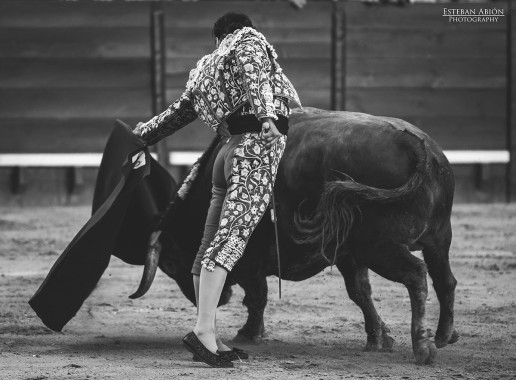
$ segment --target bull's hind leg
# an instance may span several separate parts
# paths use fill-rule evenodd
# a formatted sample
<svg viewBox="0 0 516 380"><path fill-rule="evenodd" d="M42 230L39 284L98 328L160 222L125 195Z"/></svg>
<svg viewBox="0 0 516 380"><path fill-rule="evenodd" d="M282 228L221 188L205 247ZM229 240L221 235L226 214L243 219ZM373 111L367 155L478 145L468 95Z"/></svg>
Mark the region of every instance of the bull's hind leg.
<svg viewBox="0 0 516 380"><path fill-rule="evenodd" d="M387 279L404 284L408 291L411 302L412 315L411 332L413 351L417 364L430 364L434 362L436 357L437 349L434 343L428 339L425 318L425 305L428 292L426 279L427 275L427 269L426 265L423 261L412 255L406 246L397 244L390 242L383 242L383 243L368 247L361 251L357 259L364 263L369 268Z"/></svg>
<svg viewBox="0 0 516 380"><path fill-rule="evenodd" d="M244 289L245 295L242 303L248 308L248 318L245 324L238 332L233 341L237 343L251 343L258 344L262 342L262 338L265 336L264 319L264 312L267 302L268 288L265 276L255 275L249 274L238 281L239 285Z"/></svg>
<svg viewBox="0 0 516 380"><path fill-rule="evenodd" d="M437 233L425 236L422 240L424 259L428 267L429 274L433 282L433 286L440 304L440 315L435 338L435 343L438 348L444 347L448 344L454 343L458 340L459 335L454 328L454 303L455 289L457 282L451 270L449 262L449 251L452 235L451 226L449 221L444 229Z"/></svg>
<svg viewBox="0 0 516 380"><path fill-rule="evenodd" d="M356 263L350 255L344 255L337 262L337 267L343 276L348 294L350 298L363 312L367 337L367 342L364 350L371 351L382 349L390 350L393 346L394 340L389 334L390 330L381 319L376 310L371 298L371 289L367 267Z"/></svg>

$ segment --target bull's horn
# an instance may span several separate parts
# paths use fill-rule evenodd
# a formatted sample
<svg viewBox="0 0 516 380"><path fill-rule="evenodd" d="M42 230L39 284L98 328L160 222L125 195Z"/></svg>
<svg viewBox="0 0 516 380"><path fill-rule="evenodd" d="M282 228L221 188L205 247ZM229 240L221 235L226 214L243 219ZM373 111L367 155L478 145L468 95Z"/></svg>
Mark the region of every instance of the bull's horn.
<svg viewBox="0 0 516 380"><path fill-rule="evenodd" d="M154 279L157 269L162 246L159 240L160 234L161 236L161 231L154 231L151 235L149 241L149 247L147 253L144 269L141 281L138 290L133 294L129 296L130 299L134 299L142 297L150 288Z"/></svg>

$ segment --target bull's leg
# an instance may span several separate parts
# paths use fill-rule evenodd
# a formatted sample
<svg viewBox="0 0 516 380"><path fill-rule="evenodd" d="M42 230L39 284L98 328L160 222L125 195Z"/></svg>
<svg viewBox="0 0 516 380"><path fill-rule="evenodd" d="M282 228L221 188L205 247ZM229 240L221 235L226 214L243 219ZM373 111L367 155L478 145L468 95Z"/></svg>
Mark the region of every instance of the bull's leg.
<svg viewBox="0 0 516 380"><path fill-rule="evenodd" d="M367 337L367 342L364 351L375 351L383 348L389 350L393 347L394 340L389 334L390 331L378 314L371 298L371 289L367 267L361 264L357 264L350 255L344 255L337 262L337 267L343 276L348 294L350 298L363 312Z"/></svg>
<svg viewBox="0 0 516 380"><path fill-rule="evenodd" d="M435 343L438 348L444 347L448 344L454 343L458 340L459 335L454 328L454 303L455 289L457 282L451 270L449 262L449 250L452 236L451 225L448 223L444 230L437 234L426 238L422 241L423 247L423 255L428 268L429 274L432 279L435 291L440 304L440 316L435 338Z"/></svg>
<svg viewBox="0 0 516 380"><path fill-rule="evenodd" d="M408 291L411 302L412 315L411 332L413 351L417 364L429 364L434 362L436 357L437 349L434 343L428 339L425 318L425 304L428 292L426 279L427 275L427 268L424 262L411 254L407 247L390 242L384 242L373 247L369 247L360 251L360 256L356 258L364 263L369 268L387 279L404 284Z"/></svg>
<svg viewBox="0 0 516 380"><path fill-rule="evenodd" d="M255 275L256 276L249 276L243 280L239 281L239 285L244 289L245 293L243 304L248 308L248 318L245 324L238 332L233 342L249 343L253 343L257 344L261 343L262 339L265 335L264 322L264 312L267 302L268 289L265 275L260 277Z"/></svg>

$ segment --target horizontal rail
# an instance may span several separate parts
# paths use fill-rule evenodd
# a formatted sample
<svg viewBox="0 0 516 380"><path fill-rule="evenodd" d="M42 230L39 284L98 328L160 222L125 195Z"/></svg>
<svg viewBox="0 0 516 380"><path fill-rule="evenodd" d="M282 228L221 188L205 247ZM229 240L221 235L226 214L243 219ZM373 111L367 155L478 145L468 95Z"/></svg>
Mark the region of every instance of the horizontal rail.
<svg viewBox="0 0 516 380"><path fill-rule="evenodd" d="M510 155L509 151L505 150L445 150L444 152L448 159L450 163L455 164L505 164L509 163L510 159Z"/></svg>
<svg viewBox="0 0 516 380"><path fill-rule="evenodd" d="M13 153L11 154L0 154L0 167L95 167L99 167L102 157L102 153ZM510 156L509 151L503 150L445 150L444 152L451 164L507 164L510 160ZM193 164L200 156L204 152L200 151L175 151L169 153L169 164L179 166L188 166ZM156 153L150 153L155 158L157 157Z"/></svg>
<svg viewBox="0 0 516 380"><path fill-rule="evenodd" d="M17 166L24 167L97 167L101 165L102 153L14 153L12 154L0 154L0 167L13 167ZM150 154L155 158L158 156L154 153Z"/></svg>

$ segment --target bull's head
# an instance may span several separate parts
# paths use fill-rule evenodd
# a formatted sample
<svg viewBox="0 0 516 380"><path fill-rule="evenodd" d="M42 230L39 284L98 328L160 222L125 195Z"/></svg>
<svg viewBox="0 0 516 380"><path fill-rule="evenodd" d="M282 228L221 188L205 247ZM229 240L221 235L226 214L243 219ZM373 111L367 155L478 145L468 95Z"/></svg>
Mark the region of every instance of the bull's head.
<svg viewBox="0 0 516 380"><path fill-rule="evenodd" d="M162 234L162 231L154 231L150 236L146 259L142 277L138 290L128 298L134 299L142 297L150 289L158 267L171 278L175 280L185 297L196 306L196 299L191 270L196 254L189 253L179 247L170 235L166 234ZM232 295L231 283L226 282L219 301L219 306L228 303Z"/></svg>

